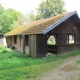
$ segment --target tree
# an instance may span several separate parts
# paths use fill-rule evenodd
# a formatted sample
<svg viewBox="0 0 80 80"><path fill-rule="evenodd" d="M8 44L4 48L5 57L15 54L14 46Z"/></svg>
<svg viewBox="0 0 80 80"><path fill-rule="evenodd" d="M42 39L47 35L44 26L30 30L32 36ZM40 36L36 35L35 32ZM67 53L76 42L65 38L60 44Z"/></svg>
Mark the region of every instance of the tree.
<svg viewBox="0 0 80 80"><path fill-rule="evenodd" d="M6 33L10 31L16 27L17 27L22 24L22 21L21 21L23 18L22 14L19 12L11 8L6 10L4 10L4 9L1 5L0 8L1 12L2 10L2 14L0 11L0 33ZM17 23L17 25L14 24ZM20 17L21 17L21 18L20 19Z"/></svg>
<svg viewBox="0 0 80 80"><path fill-rule="evenodd" d="M28 16L28 21L35 21L36 20L36 16L34 12L35 11L30 11L29 15Z"/></svg>
<svg viewBox="0 0 80 80"><path fill-rule="evenodd" d="M14 28L18 27L24 23L24 18L23 14L19 14L17 17L16 21L12 24L13 28Z"/></svg>
<svg viewBox="0 0 80 80"><path fill-rule="evenodd" d="M21 13L12 8L8 8L10 9L5 10L5 13L8 15L12 17L13 21L16 20L17 20L17 18L20 14Z"/></svg>
<svg viewBox="0 0 80 80"><path fill-rule="evenodd" d="M11 17L5 13L3 13L0 17L0 33L5 33L11 30L11 28L12 30L11 25L13 22Z"/></svg>
<svg viewBox="0 0 80 80"><path fill-rule="evenodd" d="M4 13L4 9L0 3L0 14Z"/></svg>
<svg viewBox="0 0 80 80"><path fill-rule="evenodd" d="M0 34L2 32L2 28L3 28L1 24L2 16L3 12L4 14L4 9L0 3ZM3 23L2 22L2 24L3 24Z"/></svg>
<svg viewBox="0 0 80 80"><path fill-rule="evenodd" d="M38 14L36 18L37 19L47 18L52 16L56 16L56 15L64 13L66 10L64 8L64 1L60 0L46 0L42 2L41 2L38 8L37 9L37 14Z"/></svg>

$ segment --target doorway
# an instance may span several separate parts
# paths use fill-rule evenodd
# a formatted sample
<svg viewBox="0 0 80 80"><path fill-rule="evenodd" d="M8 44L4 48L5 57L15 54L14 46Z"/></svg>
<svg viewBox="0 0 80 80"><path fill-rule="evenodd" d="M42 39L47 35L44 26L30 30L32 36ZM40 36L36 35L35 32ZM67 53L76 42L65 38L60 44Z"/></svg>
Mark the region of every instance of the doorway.
<svg viewBox="0 0 80 80"><path fill-rule="evenodd" d="M53 35L47 35L47 51L48 53L52 53L57 54L57 35L55 34Z"/></svg>

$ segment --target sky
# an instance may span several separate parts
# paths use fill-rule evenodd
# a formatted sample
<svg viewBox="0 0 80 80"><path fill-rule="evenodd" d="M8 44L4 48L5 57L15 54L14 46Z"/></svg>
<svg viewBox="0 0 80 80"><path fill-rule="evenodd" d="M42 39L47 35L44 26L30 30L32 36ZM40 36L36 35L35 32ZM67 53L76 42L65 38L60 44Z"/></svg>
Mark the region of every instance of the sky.
<svg viewBox="0 0 80 80"><path fill-rule="evenodd" d="M75 11L75 9L80 17L80 0L64 0L65 4L65 9L66 7L67 11L72 12L70 11Z"/></svg>
<svg viewBox="0 0 80 80"><path fill-rule="evenodd" d="M30 14L28 13L32 10L36 10L34 9L37 8L41 1L44 1L42 0L0 0L0 3L5 9L10 8L14 8L14 9L19 11L20 12L24 14ZM65 4L65 9L70 12L73 11L77 10L75 11L77 11L79 16L80 16L80 8L79 10L80 6L80 0L64 0Z"/></svg>

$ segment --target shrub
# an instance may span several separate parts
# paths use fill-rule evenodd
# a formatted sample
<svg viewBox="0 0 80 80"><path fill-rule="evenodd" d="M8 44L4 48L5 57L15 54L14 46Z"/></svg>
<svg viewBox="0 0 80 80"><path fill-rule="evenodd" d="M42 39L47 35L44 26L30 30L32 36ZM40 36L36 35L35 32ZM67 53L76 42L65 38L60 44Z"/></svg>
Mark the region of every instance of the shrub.
<svg viewBox="0 0 80 80"><path fill-rule="evenodd" d="M10 51L12 50L8 48L1 45L0 46L0 53L4 53Z"/></svg>

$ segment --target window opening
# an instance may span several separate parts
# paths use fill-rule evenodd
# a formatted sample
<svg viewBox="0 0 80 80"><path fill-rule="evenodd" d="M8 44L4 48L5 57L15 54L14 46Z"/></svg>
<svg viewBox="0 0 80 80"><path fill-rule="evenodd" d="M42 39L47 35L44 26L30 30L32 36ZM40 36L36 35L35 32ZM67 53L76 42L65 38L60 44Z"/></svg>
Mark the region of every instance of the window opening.
<svg viewBox="0 0 80 80"><path fill-rule="evenodd" d="M67 44L74 44L74 35L67 35Z"/></svg>

